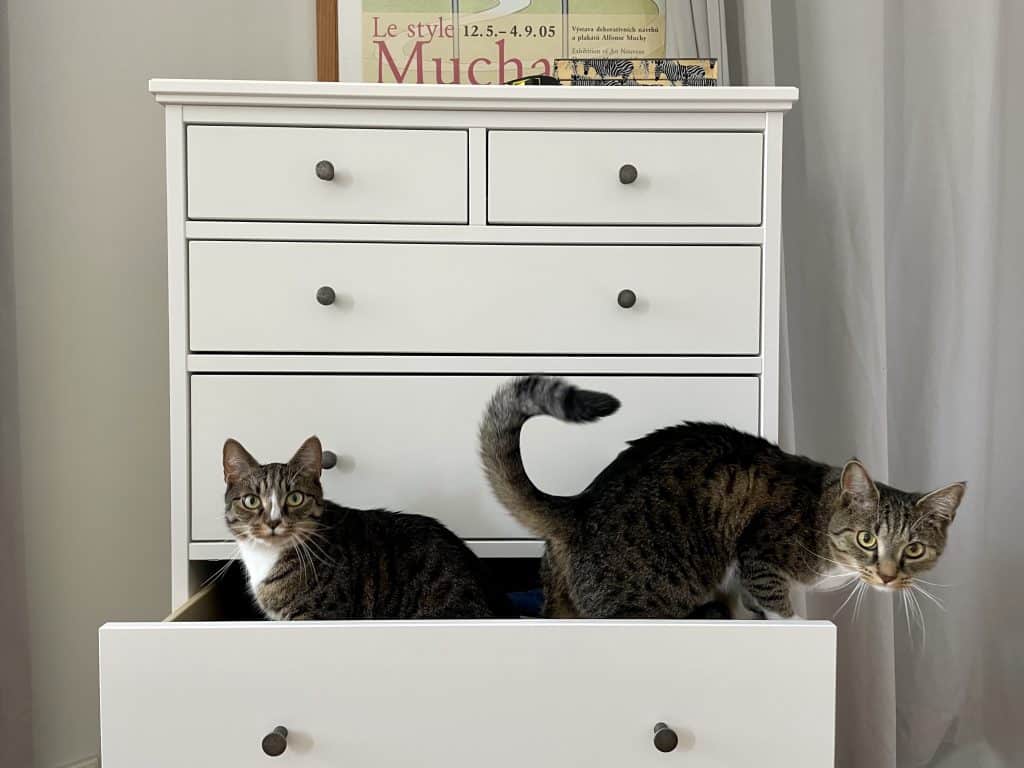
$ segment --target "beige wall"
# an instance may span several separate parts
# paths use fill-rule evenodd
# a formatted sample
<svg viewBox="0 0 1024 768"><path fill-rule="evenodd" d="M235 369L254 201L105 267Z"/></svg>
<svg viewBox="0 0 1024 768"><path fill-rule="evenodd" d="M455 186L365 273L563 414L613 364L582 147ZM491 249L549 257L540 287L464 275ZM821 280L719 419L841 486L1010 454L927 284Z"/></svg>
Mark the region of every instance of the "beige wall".
<svg viewBox="0 0 1024 768"><path fill-rule="evenodd" d="M162 112L145 90L150 76L311 80L315 73L313 0L8 0L14 312L17 377L0 392L16 398L20 429L20 516L12 530L22 530L27 593L35 765L48 768L98 754L97 629L104 621L160 618L169 608L169 557L164 184Z"/></svg>

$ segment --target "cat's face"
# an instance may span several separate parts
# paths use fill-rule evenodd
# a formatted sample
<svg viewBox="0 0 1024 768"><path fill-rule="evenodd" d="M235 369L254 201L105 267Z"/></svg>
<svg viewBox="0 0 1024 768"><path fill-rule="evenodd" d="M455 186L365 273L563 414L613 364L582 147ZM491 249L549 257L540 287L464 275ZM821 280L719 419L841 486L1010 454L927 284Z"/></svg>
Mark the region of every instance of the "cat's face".
<svg viewBox="0 0 1024 768"><path fill-rule="evenodd" d="M259 464L237 440L226 440L223 450L223 463L226 486L225 501L225 521L237 540L262 544L273 547L282 547L315 535L323 508L323 496L320 478L322 455L321 445L317 437L309 437L288 463Z"/></svg>
<svg viewBox="0 0 1024 768"><path fill-rule="evenodd" d="M908 493L873 482L864 467L858 461L851 461L844 468L840 482L840 495L836 504L828 531L831 543L832 559L846 568L856 571L862 580L878 588L900 589L910 587L915 576L933 567L945 548L948 526L952 521L966 489L966 483L956 483L927 494Z"/></svg>

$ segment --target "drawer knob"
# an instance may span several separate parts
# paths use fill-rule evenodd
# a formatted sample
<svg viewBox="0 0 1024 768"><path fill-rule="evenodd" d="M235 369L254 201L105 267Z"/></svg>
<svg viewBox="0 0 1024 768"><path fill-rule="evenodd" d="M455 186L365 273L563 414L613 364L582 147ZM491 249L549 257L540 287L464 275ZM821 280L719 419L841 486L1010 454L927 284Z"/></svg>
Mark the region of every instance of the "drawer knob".
<svg viewBox="0 0 1024 768"><path fill-rule="evenodd" d="M337 465L338 459L337 455L331 451L327 450L322 452L322 458L321 463L322 469L332 469Z"/></svg>
<svg viewBox="0 0 1024 768"><path fill-rule="evenodd" d="M326 181L330 181L334 179L335 175L335 169L332 163L326 160L321 160L316 164L315 169L316 176L320 179Z"/></svg>
<svg viewBox="0 0 1024 768"><path fill-rule="evenodd" d="M665 753L672 752L677 747L679 740L677 735L674 730L664 723L660 722L654 726L654 745L658 751Z"/></svg>
<svg viewBox="0 0 1024 768"><path fill-rule="evenodd" d="M626 309L632 308L637 302L637 296L635 292L628 289L624 289L618 293L617 300L618 305L623 308Z"/></svg>
<svg viewBox="0 0 1024 768"><path fill-rule="evenodd" d="M318 303L324 306L330 306L336 301L336 294L334 289L328 286L321 286L316 293L316 299Z"/></svg>
<svg viewBox="0 0 1024 768"><path fill-rule="evenodd" d="M277 757L284 753L287 747L287 741L288 731L286 727L282 726L277 726L263 738L261 744L263 752L268 756L273 757Z"/></svg>
<svg viewBox="0 0 1024 768"><path fill-rule="evenodd" d="M632 184L637 180L638 176L637 168L633 165L629 164L625 164L619 168L619 179L622 184Z"/></svg>

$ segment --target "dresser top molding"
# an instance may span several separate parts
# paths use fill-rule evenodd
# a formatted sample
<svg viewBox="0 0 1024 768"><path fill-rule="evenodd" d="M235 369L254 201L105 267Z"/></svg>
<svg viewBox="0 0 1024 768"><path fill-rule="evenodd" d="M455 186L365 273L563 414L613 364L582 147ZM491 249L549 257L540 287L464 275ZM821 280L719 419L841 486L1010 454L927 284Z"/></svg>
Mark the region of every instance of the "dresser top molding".
<svg viewBox="0 0 1024 768"><path fill-rule="evenodd" d="M798 98L798 89L791 87L554 87L535 86L513 87L460 85L337 83L287 81L251 81L176 79L152 79L148 87L159 103L177 105L303 107L447 110L496 110L664 112L737 112L756 113L788 111Z"/></svg>

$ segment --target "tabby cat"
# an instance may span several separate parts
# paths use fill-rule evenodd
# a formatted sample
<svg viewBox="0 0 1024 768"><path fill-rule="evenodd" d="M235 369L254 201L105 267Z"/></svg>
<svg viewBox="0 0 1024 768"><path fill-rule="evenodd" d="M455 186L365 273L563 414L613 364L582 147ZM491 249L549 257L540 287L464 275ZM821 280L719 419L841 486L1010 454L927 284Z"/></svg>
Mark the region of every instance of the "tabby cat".
<svg viewBox="0 0 1024 768"><path fill-rule="evenodd" d="M424 516L343 507L324 499L320 480L322 456L320 440L310 436L287 463L260 464L233 438L224 442L223 465L226 484L225 519L238 544L253 595L264 614L271 619L371 619L482 618L509 613L504 598L490 587L479 561L461 540L436 520Z"/></svg>
<svg viewBox="0 0 1024 768"><path fill-rule="evenodd" d="M611 395L579 389L559 379L535 376L508 382L496 392L484 416L480 434L483 464L496 496L521 523L548 542L543 568L547 616L606 618L626 617L681 618L706 601L733 575L745 606L760 617L792 618L791 585L817 586L834 577L886 589L912 588L915 578L935 565L946 544L947 531L967 486L958 482L927 494L910 493L873 482L864 466L854 459L839 469L786 453L766 440L719 424L687 423L659 430L633 442L576 497L555 497L538 490L526 475L520 453L520 430L529 417L544 414L569 422L591 422L616 411L620 403Z"/></svg>

